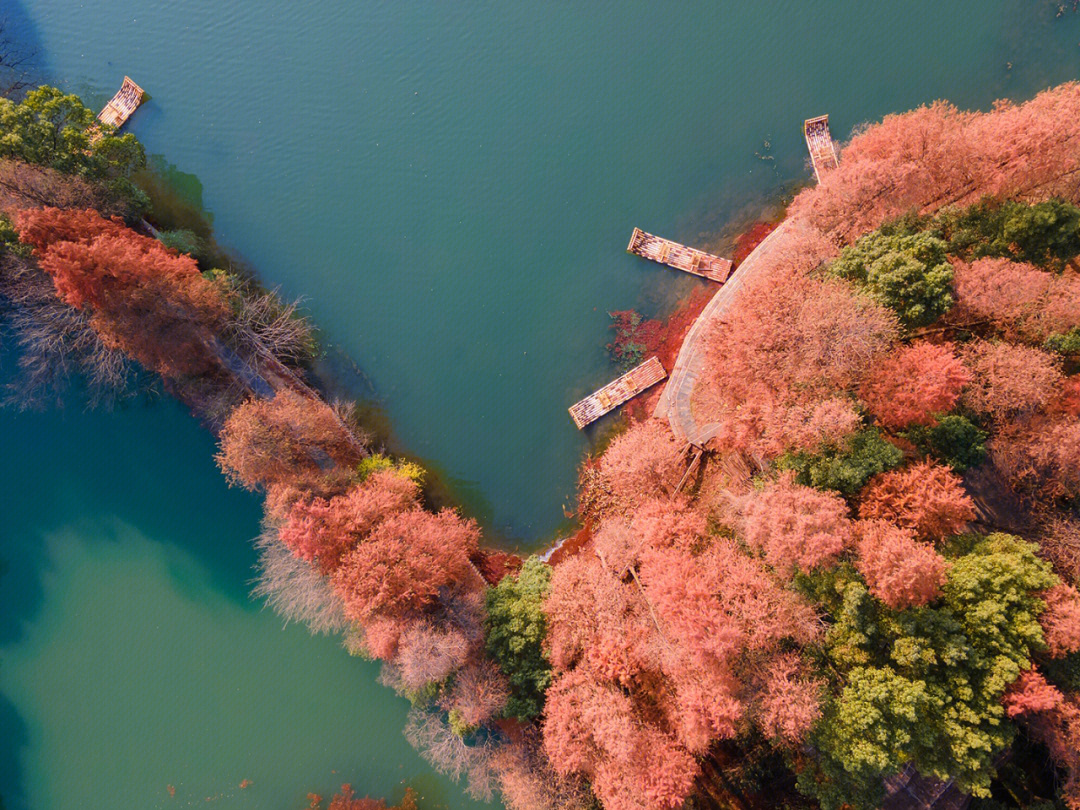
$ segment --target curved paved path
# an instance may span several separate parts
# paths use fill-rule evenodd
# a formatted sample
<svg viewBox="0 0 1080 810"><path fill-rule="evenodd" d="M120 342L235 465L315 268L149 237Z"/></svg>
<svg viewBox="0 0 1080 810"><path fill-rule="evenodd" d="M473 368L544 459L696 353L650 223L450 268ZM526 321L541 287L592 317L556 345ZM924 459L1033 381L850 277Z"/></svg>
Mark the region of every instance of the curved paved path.
<svg viewBox="0 0 1080 810"><path fill-rule="evenodd" d="M699 425L692 414L691 395L704 364L705 352L702 343L712 325L726 313L747 281L767 266L767 258L790 221L786 219L753 250L707 304L686 335L667 383L658 402L654 415L667 418L677 439L700 445L712 438L718 426L714 423Z"/></svg>

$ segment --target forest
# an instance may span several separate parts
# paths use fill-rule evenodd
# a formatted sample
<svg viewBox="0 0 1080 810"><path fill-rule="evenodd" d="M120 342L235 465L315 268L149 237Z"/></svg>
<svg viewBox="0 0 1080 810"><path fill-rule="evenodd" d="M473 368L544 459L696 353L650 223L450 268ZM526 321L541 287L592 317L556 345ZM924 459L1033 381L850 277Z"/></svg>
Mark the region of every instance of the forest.
<svg viewBox="0 0 1080 810"><path fill-rule="evenodd" d="M582 463L574 553L523 561L484 545L480 527L453 508L438 508L423 468L387 454L347 404L325 402L306 373L318 341L299 312L229 260L208 233L160 205L137 140L108 130L90 139L93 114L75 97L46 86L0 103L0 301L21 379L13 405L40 406L71 380L78 396L104 402L159 380L219 437L218 462L228 482L266 496L256 596L318 633L338 634L349 653L383 661L381 680L413 703L405 735L436 768L464 781L470 793L521 810L602 806L611 810L711 807L900 807L918 786L985 806L1080 808L1080 152L1080 84L1066 84L1019 105L1001 101L988 112L964 112L942 101L865 126L842 148L839 167L791 201L767 270L742 289L732 313L708 336L706 368L694 393L694 414L714 427L699 468L679 492L688 457L663 419L627 416L605 448ZM366 807L346 786L330 807Z"/></svg>

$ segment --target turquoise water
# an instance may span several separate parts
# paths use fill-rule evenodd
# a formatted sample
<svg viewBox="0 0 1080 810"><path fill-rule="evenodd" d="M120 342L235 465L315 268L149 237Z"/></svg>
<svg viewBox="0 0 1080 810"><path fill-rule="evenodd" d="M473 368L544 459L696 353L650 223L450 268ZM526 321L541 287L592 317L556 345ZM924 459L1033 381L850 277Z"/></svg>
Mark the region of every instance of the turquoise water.
<svg viewBox="0 0 1080 810"><path fill-rule="evenodd" d="M6 477L0 492L4 570L0 583L0 791L7 809L156 808L207 806L301 810L309 790L327 795L347 781L361 791L397 799L408 781L435 807L471 808L457 787L433 775L401 735L408 704L377 684L377 666L348 656L334 640L312 637L303 626L289 626L247 597L255 553L246 541L258 529L259 505L250 494L225 488L213 464L211 438L176 403L135 404L116 413L6 414L0 425Z"/></svg>
<svg viewBox="0 0 1080 810"><path fill-rule="evenodd" d="M1054 4L1035 1L868 4L860 1L488 3L353 2L306 4L275 0L146 4L137 0L40 0L17 5L0 1L20 22L54 81L98 104L110 95L126 72L154 96L131 124L147 147L198 178L221 238L289 295L304 295L335 356L345 353L369 376L404 445L441 467L490 525L530 547L551 535L571 501L575 466L590 437L575 430L564 409L613 374L604 354L608 309L662 309L697 282L623 253L634 225L700 245L718 244L729 222L755 216L785 189L807 179L800 121L826 111L841 137L859 123L942 96L978 108L1079 76L1080 14L1054 20ZM362 792L391 794L401 779L427 772L399 735L406 707L374 683L375 670L261 611L245 597L258 511L254 498L227 489L210 462L212 442L178 407L159 401L101 415L4 416L0 424L6 468L18 478L4 493L6 572L0 582L3 625L0 790L12 807L66 808L103 795L116 807L158 807L168 783L189 801L217 795L225 806L299 807L306 792L349 780ZM455 807L468 806L460 791L429 775L427 793Z"/></svg>

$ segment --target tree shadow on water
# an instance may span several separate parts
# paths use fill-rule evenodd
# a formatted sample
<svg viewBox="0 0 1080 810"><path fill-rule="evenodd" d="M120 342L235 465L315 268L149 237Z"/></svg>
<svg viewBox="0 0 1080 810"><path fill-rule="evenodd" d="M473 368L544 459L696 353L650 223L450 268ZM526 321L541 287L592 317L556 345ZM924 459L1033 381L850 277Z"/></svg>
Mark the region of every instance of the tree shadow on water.
<svg viewBox="0 0 1080 810"><path fill-rule="evenodd" d="M258 607L248 596L256 556L250 540L259 532L259 501L253 494L229 488L214 463L215 440L173 400L152 402L137 402L113 411L82 412L72 409L17 413L5 409L0 420L0 446L4 446L5 486L0 488L0 514L4 514L0 551L9 569L0 588L0 646L18 640L26 623L36 615L42 599L42 579L51 563L46 538L60 530L73 531L89 543L114 543L125 534L114 529L118 525L127 526L153 542L168 544L195 558L207 572L211 586L236 603L257 611ZM191 578L174 571L177 587L186 588Z"/></svg>
<svg viewBox="0 0 1080 810"><path fill-rule="evenodd" d="M26 807L24 776L22 772L21 751L27 742L27 730L24 722L15 707L4 695L0 694L0 810L19 810Z"/></svg>

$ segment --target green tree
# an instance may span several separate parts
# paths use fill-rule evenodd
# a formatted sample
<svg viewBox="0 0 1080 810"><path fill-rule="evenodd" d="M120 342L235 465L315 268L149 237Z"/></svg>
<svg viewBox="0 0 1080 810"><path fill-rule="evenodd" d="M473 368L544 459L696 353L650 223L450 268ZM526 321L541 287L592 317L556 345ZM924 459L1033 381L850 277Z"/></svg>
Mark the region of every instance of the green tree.
<svg viewBox="0 0 1080 810"><path fill-rule="evenodd" d="M957 537L947 549L953 561L940 600L929 606L894 612L872 598L852 569L843 567L816 586L833 621L826 635L825 654L831 665L836 690L811 738L820 758L800 780L800 788L818 798L825 810L847 803L856 808L877 806L879 781L910 763L921 773L955 781L961 789L985 797L994 774L994 759L1012 740L1016 731L1005 715L1001 700L1006 689L1031 662L1031 655L1043 647L1043 634L1037 619L1044 606L1040 593L1058 582L1048 563L1038 558L1036 546L1008 534Z"/></svg>
<svg viewBox="0 0 1080 810"><path fill-rule="evenodd" d="M947 243L929 233L906 234L901 230L891 235L880 232L871 233L843 251L829 266L829 272L863 286L877 300L897 313L902 323L912 328L926 325L933 322L950 308L953 302L951 291L953 269L946 257Z"/></svg>
<svg viewBox="0 0 1080 810"><path fill-rule="evenodd" d="M1005 203L1002 240L1012 247L1017 258L1024 262L1049 265L1059 270L1066 261L1080 253L1080 208L1059 199L1053 199L1032 205L1016 202Z"/></svg>
<svg viewBox="0 0 1080 810"><path fill-rule="evenodd" d="M1080 208L1057 198L1031 205L1016 201L1001 202L989 197L967 208L943 210L938 218L938 228L947 236L950 252L976 258L985 256L1004 257L1061 270L1066 262L1080 253Z"/></svg>
<svg viewBox="0 0 1080 810"><path fill-rule="evenodd" d="M542 647L546 632L546 620L542 606L550 584L551 568L535 555L526 560L519 574L506 576L486 593L487 619L487 649L508 677L512 688L512 695L507 705L506 714L524 720L537 716L543 708L544 694L552 678L551 667L543 653Z"/></svg>
<svg viewBox="0 0 1080 810"><path fill-rule="evenodd" d="M906 431L905 436L924 452L931 455L949 465L957 472L962 472L971 467L977 466L985 460L987 454L985 443L988 434L964 416L954 414L939 417L936 426L916 426Z"/></svg>
<svg viewBox="0 0 1080 810"><path fill-rule="evenodd" d="M813 453L803 451L786 454L778 459L777 466L782 470L795 470L799 483L819 488L835 490L849 496L855 495L873 475L898 466L904 455L899 448L884 439L878 429L870 427L857 432L838 445L824 445Z"/></svg>
<svg viewBox="0 0 1080 810"><path fill-rule="evenodd" d="M136 138L130 134L119 135L112 127L97 124L95 114L76 96L49 86L43 86L32 91L19 103L0 97L0 157L13 159L74 175L99 183L119 199L125 200L134 211L141 212L148 204L145 196L131 181L132 174L145 166L145 153ZM91 139L91 129L96 125L101 136Z"/></svg>

